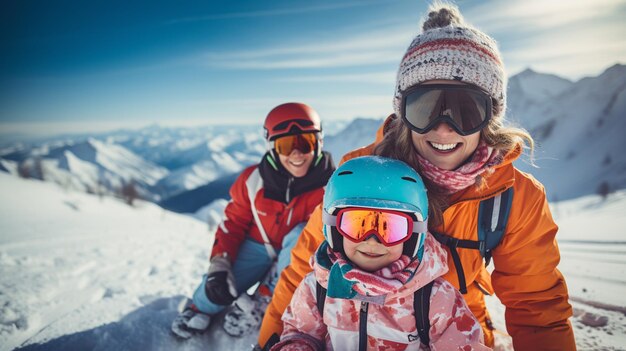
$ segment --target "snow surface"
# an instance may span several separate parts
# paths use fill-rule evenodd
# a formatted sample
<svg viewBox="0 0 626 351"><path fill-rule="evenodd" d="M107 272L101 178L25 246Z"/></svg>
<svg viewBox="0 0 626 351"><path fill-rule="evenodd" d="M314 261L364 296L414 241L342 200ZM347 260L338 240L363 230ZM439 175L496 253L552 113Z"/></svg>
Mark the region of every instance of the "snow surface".
<svg viewBox="0 0 626 351"><path fill-rule="evenodd" d="M52 183L22 179L0 172L0 214L0 350L246 350L256 339L255 334L234 340L221 336L212 338L206 335L180 343L169 334L169 327L182 296L190 296L206 266L213 235L204 223L192 218L168 212L150 203L140 202L132 208L114 199L65 190ZM575 315L572 319L578 348L582 350L622 350L626 344L626 242L622 231L626 226L626 192L619 192L604 200L594 195L554 205L553 210L560 229L558 238L562 252L560 268L567 279ZM511 345L504 326L504 308L495 297L489 297L488 304L495 323L498 350L511 350ZM604 328L588 326L605 317L609 320Z"/></svg>

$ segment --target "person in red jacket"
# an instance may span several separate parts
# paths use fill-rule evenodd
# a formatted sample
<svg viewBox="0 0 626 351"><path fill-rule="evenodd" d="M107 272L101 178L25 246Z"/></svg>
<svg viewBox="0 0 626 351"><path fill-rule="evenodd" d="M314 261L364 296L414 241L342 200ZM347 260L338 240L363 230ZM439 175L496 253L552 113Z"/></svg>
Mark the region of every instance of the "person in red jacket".
<svg viewBox="0 0 626 351"><path fill-rule="evenodd" d="M172 324L172 331L181 338L188 338L197 332L206 330L210 324L211 317L230 305L241 295L241 305L250 300L245 293L250 287L264 279L272 267L276 267L276 276L289 263L290 252L312 211L322 200L324 187L335 168L330 154L322 150L323 135L319 115L310 107L301 103L286 103L276 107L267 115L264 125L265 135L269 149L259 164L249 167L242 172L230 189L231 200L225 209L225 216L216 232L208 272L181 313ZM272 278L268 284L264 284L261 293L269 298L273 289ZM230 334L240 334L242 330L233 325L227 329L228 317L224 327ZM262 316L258 316L258 324Z"/></svg>
<svg viewBox="0 0 626 351"><path fill-rule="evenodd" d="M515 350L576 350L574 335L569 319L572 315L565 278L557 268L560 258L556 236L558 229L551 215L543 185L530 175L518 170L513 163L521 154L524 146L533 147L533 140L525 130L511 127L506 121L506 74L497 43L490 36L466 24L455 5L439 4L432 7L419 34L415 36L402 58L398 69L392 114L381 128L374 143L346 154L342 161L365 155L376 155L393 158L406 162L422 176L429 192L429 232L445 237L449 271L443 277L462 291L467 304L483 328L487 346L494 345L493 330L483 295L495 293L505 307L506 330L511 336ZM281 318L297 286L310 271L309 258L324 239L322 212L319 208L314 211L292 252L291 264L282 272L261 327L258 341L265 349L277 339L283 329ZM492 208L511 202L499 245L487 252L478 234L480 228L497 228L504 218L494 210L490 221L479 221L481 203L488 200ZM490 274L486 271L483 256L492 258L494 271Z"/></svg>

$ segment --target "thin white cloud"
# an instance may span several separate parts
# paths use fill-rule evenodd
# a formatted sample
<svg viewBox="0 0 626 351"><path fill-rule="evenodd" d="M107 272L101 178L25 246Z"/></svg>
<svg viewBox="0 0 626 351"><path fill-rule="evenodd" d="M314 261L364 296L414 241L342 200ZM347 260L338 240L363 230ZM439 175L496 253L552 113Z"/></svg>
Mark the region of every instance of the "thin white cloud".
<svg viewBox="0 0 626 351"><path fill-rule="evenodd" d="M358 82L363 83L386 84L390 86L394 84L396 76L396 71L391 71L387 72L378 72L358 74L344 74L324 75L294 76L277 78L276 81L287 82L309 83L322 82Z"/></svg>
<svg viewBox="0 0 626 351"><path fill-rule="evenodd" d="M509 30L521 31L544 30L562 26L574 25L581 21L592 19L598 19L597 25L602 25L602 21L624 10L626 0L552 0L548 1L542 0L512 0L506 1L492 0L470 9L466 13L466 18L483 30L490 32L499 32Z"/></svg>
<svg viewBox="0 0 626 351"><path fill-rule="evenodd" d="M343 36L332 38L321 38L316 42L309 42L305 44L267 48L256 50L229 52L211 52L204 54L201 60L210 66L221 68L238 69L282 69L305 68L319 68L357 66L385 63L398 63L402 54L415 34L414 27L405 25L351 36Z"/></svg>
<svg viewBox="0 0 626 351"><path fill-rule="evenodd" d="M367 94L358 95L338 94L333 96L317 97L309 97L305 99L298 99L294 101L303 101L313 106L322 118L329 120L342 120L351 119L357 117L372 117L374 118L385 117L392 112L392 92L388 94L379 95Z"/></svg>
<svg viewBox="0 0 626 351"><path fill-rule="evenodd" d="M482 4L463 12L467 20L497 38L501 43L508 71L514 73L527 67L532 67L575 79L588 74L595 74L616 62L626 62L626 46L622 35L626 32L626 22L620 14L625 12L626 0L598 0L593 2L584 0L521 0L501 1L497 0ZM394 68L411 39L418 31L417 20L373 31L363 30L356 35L338 35L332 38L323 38L301 45L264 48L257 50L229 52L214 52L205 54L202 59L204 63L216 68L263 70L331 68L387 64ZM328 79L333 81L344 80L362 81L348 75ZM300 76L286 79L312 81L317 79Z"/></svg>
<svg viewBox="0 0 626 351"><path fill-rule="evenodd" d="M168 21L166 24L172 24L192 22L244 18L252 18L278 16L296 14L302 14L306 13L326 11L365 6L387 2L391 0L379 1L356 1L350 2L315 6L300 8L290 8L269 10L226 13L197 16L181 18Z"/></svg>
<svg viewBox="0 0 626 351"><path fill-rule="evenodd" d="M576 79L590 75L596 75L608 67L619 62L626 62L626 40L623 35L626 31L626 0L598 0L594 1L580 0L511 0L507 1L488 1L465 12L466 20L485 31L499 40L507 71L514 74L528 67L547 73L552 73L572 79Z"/></svg>
<svg viewBox="0 0 626 351"><path fill-rule="evenodd" d="M266 60L225 61L221 63L222 68L243 69L295 69L318 68L344 67L370 65L397 61L398 52L393 50L379 50L374 51L354 53L339 52L334 54L328 55L320 54L315 57L303 57L280 59L275 58Z"/></svg>
<svg viewBox="0 0 626 351"><path fill-rule="evenodd" d="M286 102L303 102L313 107L324 120L332 120L351 119L358 116L369 117L380 117L387 116L392 110L392 86L388 94L352 94L346 93L327 96L313 95L306 93L280 94L280 96L272 97L247 98L243 101L239 99L226 99L197 101L194 105L195 109L202 106L205 111L210 111L207 115L207 120L216 120L241 123L260 123L273 107Z"/></svg>

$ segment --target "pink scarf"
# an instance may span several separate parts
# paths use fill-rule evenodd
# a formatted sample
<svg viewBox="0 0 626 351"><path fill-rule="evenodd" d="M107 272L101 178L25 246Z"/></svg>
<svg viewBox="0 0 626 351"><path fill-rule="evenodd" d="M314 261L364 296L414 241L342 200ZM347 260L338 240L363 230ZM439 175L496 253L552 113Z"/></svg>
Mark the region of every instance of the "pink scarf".
<svg viewBox="0 0 626 351"><path fill-rule="evenodd" d="M315 274L328 274L328 296L338 298L354 298L357 294L363 297L371 297L384 296L400 289L414 276L420 263L417 259L411 259L404 254L400 258L389 265L374 272L366 272L355 266L340 254L331 250L326 240L318 249L315 255L311 259L315 270L322 270ZM375 298L372 302L376 302ZM328 273L321 273L324 271Z"/></svg>
<svg viewBox="0 0 626 351"><path fill-rule="evenodd" d="M440 188L448 195L464 189L476 183L477 177L503 161L503 157L501 152L494 151L494 149L481 140L470 160L454 170L445 170L436 166L417 153L418 161L421 169L420 173Z"/></svg>

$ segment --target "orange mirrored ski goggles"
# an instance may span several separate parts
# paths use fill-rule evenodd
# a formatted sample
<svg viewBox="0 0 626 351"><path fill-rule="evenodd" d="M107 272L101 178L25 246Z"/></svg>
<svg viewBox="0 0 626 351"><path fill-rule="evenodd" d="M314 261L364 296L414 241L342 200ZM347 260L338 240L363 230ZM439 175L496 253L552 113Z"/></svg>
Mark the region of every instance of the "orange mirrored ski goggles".
<svg viewBox="0 0 626 351"><path fill-rule="evenodd" d="M423 221L415 221L406 213L392 210L350 207L339 210L336 216L328 214L324 211L324 223L330 225L335 226L341 235L356 243L363 241L374 234L384 246L394 246L403 242L409 239L413 233L421 233L427 231L427 222Z"/></svg>
<svg viewBox="0 0 626 351"><path fill-rule="evenodd" d="M274 140L274 148L277 153L285 156L289 156L294 150L298 150L304 154L308 154L315 149L317 142L317 138L315 133L303 133L305 134L300 134L281 136Z"/></svg>

